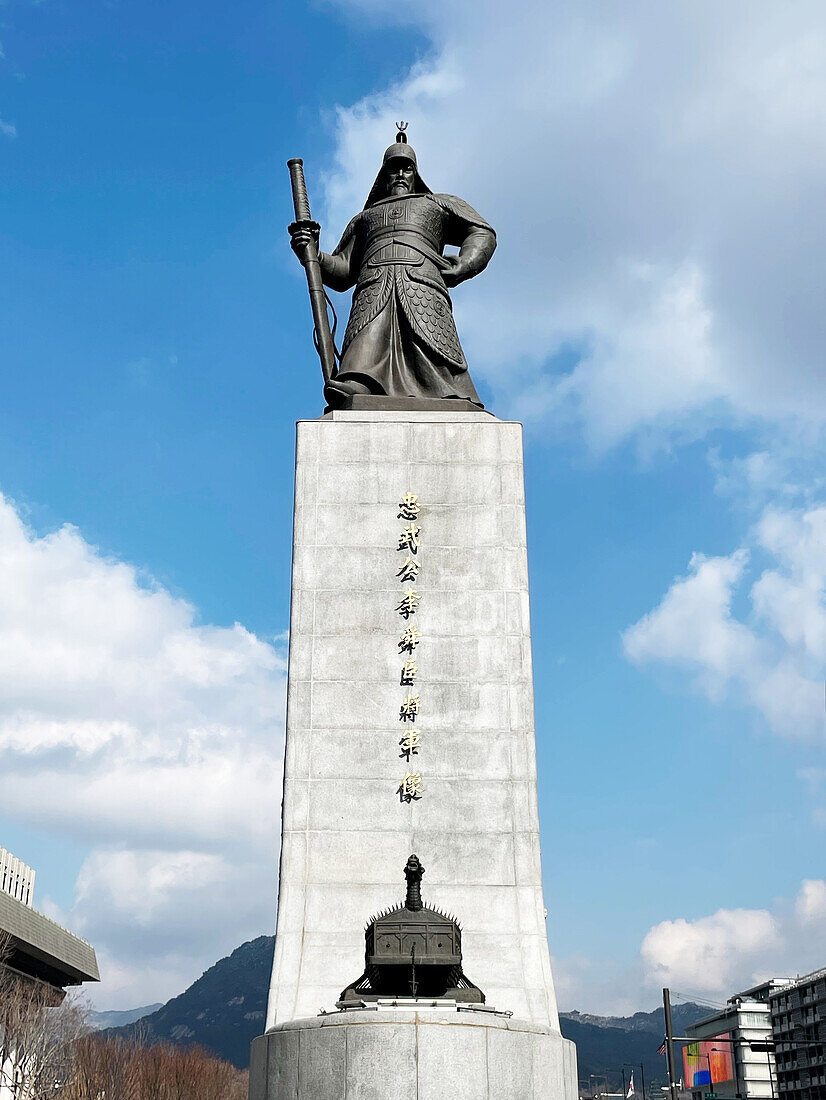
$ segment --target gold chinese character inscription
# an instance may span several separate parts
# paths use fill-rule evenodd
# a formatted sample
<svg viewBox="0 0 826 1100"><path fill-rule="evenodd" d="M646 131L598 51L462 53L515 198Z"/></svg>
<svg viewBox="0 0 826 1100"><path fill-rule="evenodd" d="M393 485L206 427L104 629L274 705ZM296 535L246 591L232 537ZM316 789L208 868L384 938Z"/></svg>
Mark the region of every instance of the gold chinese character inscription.
<svg viewBox="0 0 826 1100"><path fill-rule="evenodd" d="M418 667L414 660L410 659L405 662L401 669L400 682L402 686L413 684L418 673Z"/></svg>
<svg viewBox="0 0 826 1100"><path fill-rule="evenodd" d="M415 722L416 717L420 711L420 696L409 693L401 705L400 710L400 721L405 722Z"/></svg>
<svg viewBox="0 0 826 1100"><path fill-rule="evenodd" d="M399 742L401 751L400 755L409 758L413 754L417 754L420 746L420 731L410 730L403 735Z"/></svg>
<svg viewBox="0 0 826 1100"><path fill-rule="evenodd" d="M422 775L418 772L411 773L409 772L404 775L399 788L399 793L402 800L408 802L420 798L423 794L425 790L423 786Z"/></svg>
<svg viewBox="0 0 826 1100"><path fill-rule="evenodd" d="M396 574L402 583L417 581L421 563L414 559L420 545L421 528L416 522L421 510L417 494L408 492L400 500L398 518L407 521L399 536L397 551L406 551L406 557ZM406 727L399 741L400 754L409 761L412 755L418 754L420 743L420 732L413 726L407 729L407 723L414 724L420 712L420 696L409 691L400 707L399 719ZM406 772L398 789L400 800L408 802L421 797L424 792L421 772ZM413 587L408 587L396 609L405 620L416 612L421 600L420 594ZM411 655L421 639L421 633L413 626L407 626L398 642L399 652ZM412 687L418 674L418 665L410 656L401 667L400 685Z"/></svg>
<svg viewBox="0 0 826 1100"><path fill-rule="evenodd" d="M399 509L398 518L409 520L414 520L418 517L421 507L418 500L418 495L408 492L402 498L399 505Z"/></svg>
<svg viewBox="0 0 826 1100"><path fill-rule="evenodd" d="M416 554L420 543L419 535L422 529L418 525L411 523L404 527L400 535L397 550L401 551L406 549L411 553Z"/></svg>
<svg viewBox="0 0 826 1100"><path fill-rule="evenodd" d="M414 626L408 626L405 630L398 642L398 647L400 652L405 652L412 653L415 647L419 644L421 637L420 633Z"/></svg>
<svg viewBox="0 0 826 1100"><path fill-rule="evenodd" d="M400 603L396 609L403 618L408 619L411 615L415 614L421 599L420 595L413 589L410 588L405 591L404 596Z"/></svg>
<svg viewBox="0 0 826 1100"><path fill-rule="evenodd" d="M402 582L407 581L415 580L420 568L420 563L416 561L408 554L402 566L396 574Z"/></svg>

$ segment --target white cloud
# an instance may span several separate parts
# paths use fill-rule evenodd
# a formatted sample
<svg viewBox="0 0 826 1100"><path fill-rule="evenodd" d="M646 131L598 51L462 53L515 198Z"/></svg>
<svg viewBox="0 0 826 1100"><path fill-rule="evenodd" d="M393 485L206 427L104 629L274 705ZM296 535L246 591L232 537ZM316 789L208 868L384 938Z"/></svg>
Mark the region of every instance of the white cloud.
<svg viewBox="0 0 826 1100"><path fill-rule="evenodd" d="M687 577L677 578L658 606L626 631L623 638L626 653L634 662L658 662L695 672L698 686L714 701L730 690L760 713L775 733L790 737L824 737L822 673L826 652L826 506L804 510L772 508L765 510L753 533L754 552L772 557L773 566L764 570L748 590L750 613L741 621L732 612L732 603L744 584L750 557L745 547L728 556L709 558L697 553L692 557Z"/></svg>
<svg viewBox="0 0 826 1100"><path fill-rule="evenodd" d="M91 994L100 1004L127 1007L167 999L182 992L201 972L246 939L270 930L276 903L273 852L263 853L260 849L232 855L199 851L152 849L97 849L85 860L77 879L74 905L68 915L50 903L46 908L54 919L71 922L75 930L96 946L104 982L100 995Z"/></svg>
<svg viewBox="0 0 826 1100"><path fill-rule="evenodd" d="M0 116L0 133L7 137L12 138L17 137L17 130L15 125L6 121ZM0 50L0 56L2 56L2 52Z"/></svg>
<svg viewBox="0 0 826 1100"><path fill-rule="evenodd" d="M802 885L801 890L796 902L796 915L800 924L806 926L814 924L826 924L826 883L822 880L805 880Z"/></svg>
<svg viewBox="0 0 826 1100"><path fill-rule="evenodd" d="M500 248L486 275L454 295L460 327L473 369L493 384L501 410L581 423L594 446L606 446L637 432L700 432L713 422L824 422L826 396L820 379L826 336L820 293L826 260L822 179L826 165L826 28L816 0L779 8L766 0L705 7L639 3L614 7L597 0L576 4L483 0L426 0L389 6L370 0L338 0L356 19L413 24L430 39L431 53L395 85L338 111L336 165L328 181L327 226L339 231L363 201L396 118L407 118L424 177L433 188L463 195L494 223L500 233Z"/></svg>
<svg viewBox="0 0 826 1100"><path fill-rule="evenodd" d="M651 927L642 940L638 958L629 966L619 968L614 959L607 961L578 956L553 960L561 1010L577 1009L604 1014L628 1015L643 1008L656 1008L661 987L669 987L675 996L709 998L720 1001L770 977L786 977L806 973L822 966L826 945L826 880L804 880L795 898L776 898L769 909L721 909L707 916L667 918Z"/></svg>
<svg viewBox="0 0 826 1100"><path fill-rule="evenodd" d="M552 957L552 966L555 988L560 1011L565 1012L577 1010L592 1013L602 1013L616 1015L630 1015L643 1009L650 998L642 980L642 966L636 959L629 968L618 966L616 956L609 959L598 959L580 955L565 957Z"/></svg>
<svg viewBox="0 0 826 1100"><path fill-rule="evenodd" d="M780 898L771 909L722 909L711 915L688 920L682 918L664 921L651 928L643 940L640 953L647 985L651 987L666 986L688 993L729 996L771 976L792 976L808 972L822 965L826 939L826 883L822 880L805 880L793 902Z"/></svg>
<svg viewBox="0 0 826 1100"><path fill-rule="evenodd" d="M633 661L658 660L670 663L694 665L705 674L705 683L710 695L718 695L721 687L755 658L754 639L750 631L732 618L731 607L734 587L742 578L748 559L745 550L740 550L727 557L707 558L700 553L692 556L687 577L677 579L656 609L626 631L624 641L626 653Z"/></svg>
<svg viewBox="0 0 826 1100"><path fill-rule="evenodd" d="M105 558L71 526L42 537L26 527L14 505L0 496L0 766L4 777L3 812L19 824L52 830L91 848L77 881L74 905L60 916L94 943L117 982L106 979L98 1000L109 1004L120 990L122 1004L172 995L227 949L270 926L274 907L286 665L282 653L238 624L228 628L199 624L195 609L125 563Z"/></svg>
<svg viewBox="0 0 826 1100"><path fill-rule="evenodd" d="M766 910L722 909L712 915L692 921L681 919L664 921L652 928L645 937L641 950L649 984L708 992L733 992L745 968L762 964L763 958L783 945L776 919Z"/></svg>

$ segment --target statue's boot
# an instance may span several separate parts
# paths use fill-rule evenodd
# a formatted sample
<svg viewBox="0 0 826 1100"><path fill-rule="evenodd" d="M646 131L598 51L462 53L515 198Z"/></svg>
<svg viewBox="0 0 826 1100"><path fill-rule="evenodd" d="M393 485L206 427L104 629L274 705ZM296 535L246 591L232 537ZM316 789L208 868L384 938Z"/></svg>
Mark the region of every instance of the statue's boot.
<svg viewBox="0 0 826 1100"><path fill-rule="evenodd" d="M324 395L330 408L340 408L346 398L358 395L368 394L372 392L367 385L352 379L338 379L334 378L327 382L324 388Z"/></svg>

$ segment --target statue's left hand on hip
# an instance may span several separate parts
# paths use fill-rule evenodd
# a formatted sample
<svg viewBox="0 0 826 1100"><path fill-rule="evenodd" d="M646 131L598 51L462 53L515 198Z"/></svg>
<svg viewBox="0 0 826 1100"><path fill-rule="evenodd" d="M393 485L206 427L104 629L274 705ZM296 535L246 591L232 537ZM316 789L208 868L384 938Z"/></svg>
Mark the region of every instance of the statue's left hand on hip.
<svg viewBox="0 0 826 1100"><path fill-rule="evenodd" d="M454 287L467 278L463 262L459 256L446 256L442 258L447 262L447 266L442 270L442 276L447 287Z"/></svg>

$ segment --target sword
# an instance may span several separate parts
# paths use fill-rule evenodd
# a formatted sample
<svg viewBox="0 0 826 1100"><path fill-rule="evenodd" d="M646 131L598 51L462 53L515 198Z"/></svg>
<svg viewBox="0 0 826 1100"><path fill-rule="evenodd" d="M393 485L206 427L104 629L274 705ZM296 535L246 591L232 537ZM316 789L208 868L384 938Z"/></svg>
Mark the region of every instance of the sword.
<svg viewBox="0 0 826 1100"><path fill-rule="evenodd" d="M327 311L327 299L322 280L318 249L315 240L311 239L300 259L305 270L310 298L314 324L314 344L319 355L325 384L336 374L336 351ZM292 236L300 229L319 230L319 224L311 218L302 159L294 158L287 162L291 180L293 203L296 220L287 228Z"/></svg>

